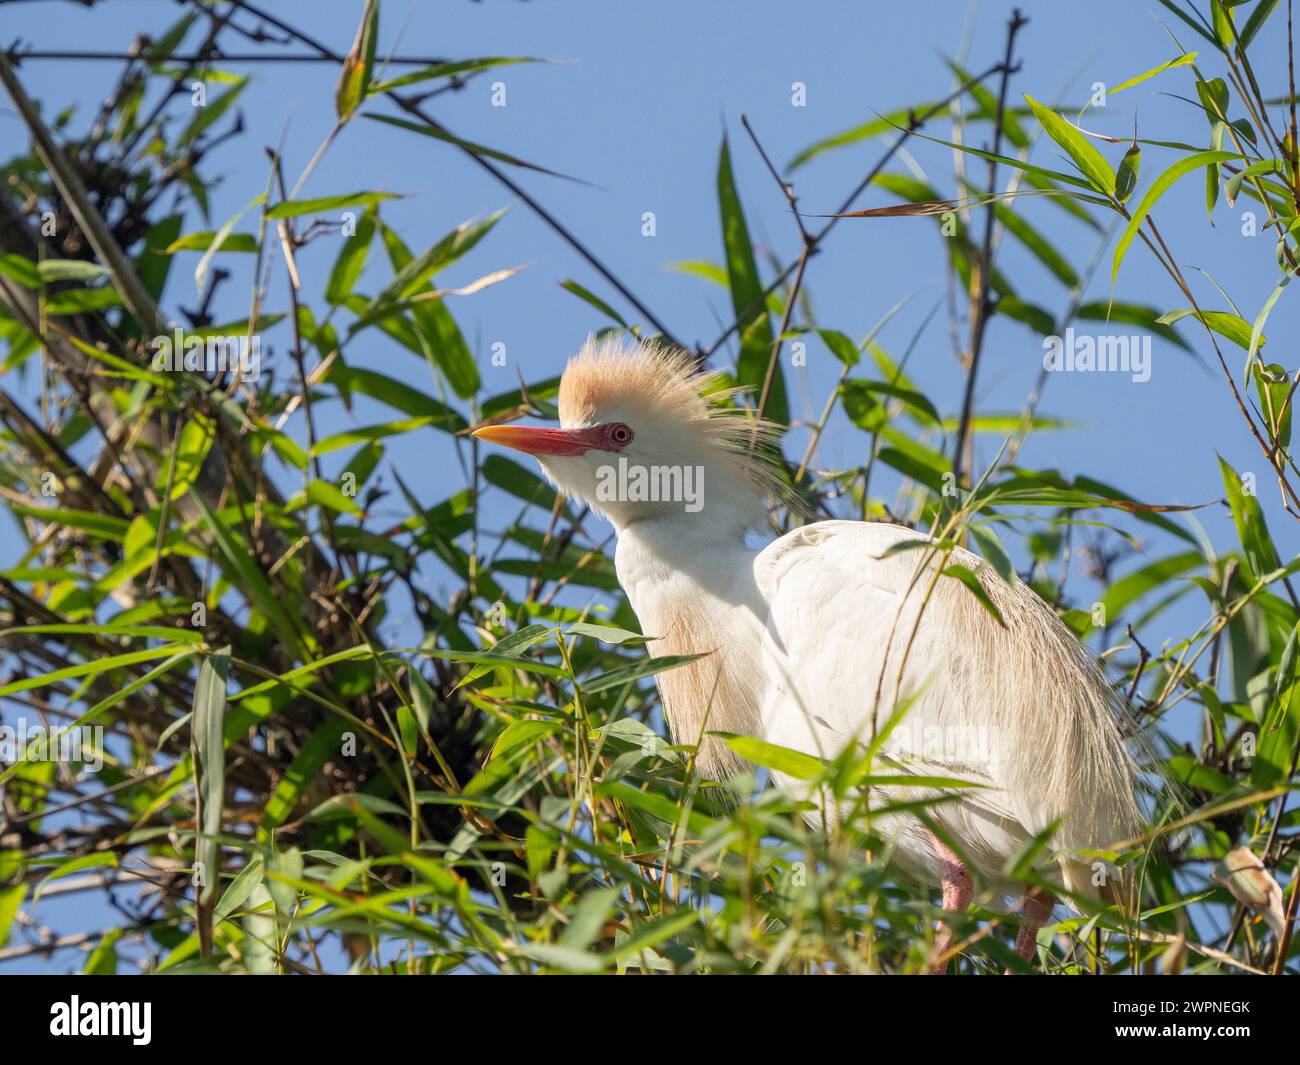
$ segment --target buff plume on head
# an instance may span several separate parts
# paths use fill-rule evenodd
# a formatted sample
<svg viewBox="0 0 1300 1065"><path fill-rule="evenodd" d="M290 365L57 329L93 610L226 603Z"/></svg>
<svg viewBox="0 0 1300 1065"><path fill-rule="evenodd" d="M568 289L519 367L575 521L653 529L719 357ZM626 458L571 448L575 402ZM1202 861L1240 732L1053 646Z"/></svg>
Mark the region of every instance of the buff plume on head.
<svg viewBox="0 0 1300 1065"><path fill-rule="evenodd" d="M560 430L505 426L480 429L475 435L534 454L549 478L564 492L583 499L619 526L649 517L681 517L684 511L667 500L612 499L598 490L602 476L616 464L651 470L675 469L697 472L703 484L703 511L714 514L714 526L732 531L754 525L762 516L764 501L782 493L781 480L767 457L777 427L754 418L746 409L726 403L735 392L720 386L719 374L698 374L695 359L687 352L629 338L591 339L569 360L561 380L558 398Z"/></svg>

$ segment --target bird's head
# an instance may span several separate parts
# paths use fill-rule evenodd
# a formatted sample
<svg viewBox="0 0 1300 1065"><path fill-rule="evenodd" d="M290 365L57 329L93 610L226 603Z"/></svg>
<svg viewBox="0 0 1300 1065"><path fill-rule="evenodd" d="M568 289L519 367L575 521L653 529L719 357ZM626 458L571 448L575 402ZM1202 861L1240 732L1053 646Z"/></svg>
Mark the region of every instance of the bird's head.
<svg viewBox="0 0 1300 1065"><path fill-rule="evenodd" d="M742 532L761 518L764 500L779 488L779 478L760 454L772 440L773 427L746 415L744 409L722 404L729 394L718 390L716 376L697 374L692 356L651 343L590 340L568 363L561 380L558 399L560 428L490 424L474 430L475 437L534 455L551 481L566 494L582 499L621 528L646 518L686 524L721 534Z"/></svg>

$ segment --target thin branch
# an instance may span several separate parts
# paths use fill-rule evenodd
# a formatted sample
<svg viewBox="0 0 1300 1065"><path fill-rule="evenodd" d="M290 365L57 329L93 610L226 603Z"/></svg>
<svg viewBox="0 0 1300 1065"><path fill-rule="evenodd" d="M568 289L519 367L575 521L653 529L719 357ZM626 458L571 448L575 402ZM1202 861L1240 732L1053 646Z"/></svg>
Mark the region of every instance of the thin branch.
<svg viewBox="0 0 1300 1065"><path fill-rule="evenodd" d="M977 288L972 307L971 348L961 412L954 450L953 467L954 483L963 484L963 471L970 440L976 382L988 322L991 316L992 306L989 298L997 204L994 199L987 206ZM1015 71L1012 65L1015 37L1027 21L1019 8L1015 8L1008 24L1004 57L1001 67L1001 78L991 151L988 166L988 190L991 197L996 195L997 156L1000 150L1010 76Z"/></svg>

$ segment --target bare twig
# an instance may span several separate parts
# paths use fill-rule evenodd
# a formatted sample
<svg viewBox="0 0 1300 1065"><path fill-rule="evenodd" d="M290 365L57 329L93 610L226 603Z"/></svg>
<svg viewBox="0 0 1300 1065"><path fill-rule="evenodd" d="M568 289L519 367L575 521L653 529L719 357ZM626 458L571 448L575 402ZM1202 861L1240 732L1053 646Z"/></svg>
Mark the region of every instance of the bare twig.
<svg viewBox="0 0 1300 1065"><path fill-rule="evenodd" d="M997 204L992 199L986 208L984 233L975 292L972 303L971 342L962 407L954 449L953 470L955 484L962 485L964 469L969 465L967 461L977 376L987 326L993 308L989 297L991 279ZM997 156L1000 150L1010 76L1017 69L1012 65L1015 37L1027 21L1020 9L1015 8L1008 24L998 100L990 158L988 164L988 191L991 198L996 194Z"/></svg>

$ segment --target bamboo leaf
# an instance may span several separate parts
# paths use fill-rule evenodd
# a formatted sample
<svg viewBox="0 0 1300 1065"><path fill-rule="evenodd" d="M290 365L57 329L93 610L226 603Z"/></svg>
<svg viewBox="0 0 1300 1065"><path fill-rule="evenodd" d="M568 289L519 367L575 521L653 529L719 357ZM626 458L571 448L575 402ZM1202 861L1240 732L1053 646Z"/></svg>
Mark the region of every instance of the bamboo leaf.
<svg viewBox="0 0 1300 1065"><path fill-rule="evenodd" d="M1112 196L1115 191L1115 174L1102 155L1079 130L1059 115L1026 94L1026 102L1044 130L1054 141L1064 149L1087 179L1093 188L1107 196Z"/></svg>
<svg viewBox="0 0 1300 1065"><path fill-rule="evenodd" d="M1155 180L1134 211L1117 245L1113 256L1111 281L1113 286L1126 253L1141 226L1154 206L1169 188L1180 178L1201 167L1230 159L1239 158L1236 153L1224 151L1209 151L1198 153L1180 160L1169 167Z"/></svg>
<svg viewBox="0 0 1300 1065"><path fill-rule="evenodd" d="M1258 351L1268 342L1262 335L1252 340L1252 326L1241 317L1233 313L1221 311L1204 311L1198 312L1188 307L1167 312L1156 321L1164 325L1171 325L1188 317L1195 317L1215 332L1243 348L1249 351L1254 343Z"/></svg>
<svg viewBox="0 0 1300 1065"><path fill-rule="evenodd" d="M1277 569L1279 565L1279 556L1268 530L1258 498L1252 493L1246 492L1241 479L1234 469L1221 456L1219 460L1228 502L1231 510L1239 541L1244 551L1246 567L1252 581Z"/></svg>
<svg viewBox="0 0 1300 1065"><path fill-rule="evenodd" d="M344 207L357 206L371 207L382 201L395 198L397 194L377 192L358 192L305 200L285 201L276 204L267 210L266 215L267 219L276 219L330 212Z"/></svg>
<svg viewBox="0 0 1300 1065"><path fill-rule="evenodd" d="M324 296L331 305L343 304L351 294L365 264L365 260L376 229L377 216L375 210L366 210L357 222L356 231L347 237L331 271Z"/></svg>
<svg viewBox="0 0 1300 1065"><path fill-rule="evenodd" d="M737 383L752 390L756 400L762 391L773 353L774 338L763 300L763 291L743 210L735 185L728 142L724 135L717 172L717 189L729 286L741 342L736 368ZM787 425L789 418L782 368L778 361L773 370L765 414L779 425Z"/></svg>
<svg viewBox="0 0 1300 1065"><path fill-rule="evenodd" d="M1198 56L1197 52L1188 52L1131 78L1108 90L1108 95L1112 95L1128 88L1132 87L1173 68L1194 64Z"/></svg>
<svg viewBox="0 0 1300 1065"><path fill-rule="evenodd" d="M1005 628L1006 625L1000 611L994 603L976 573L963 565L953 563L942 570L942 575L955 578L965 585L999 625Z"/></svg>
<svg viewBox="0 0 1300 1065"><path fill-rule="evenodd" d="M682 666L706 656L698 654L649 657L637 662L617 668L580 682L581 689L586 694L593 694L631 684L645 677Z"/></svg>
<svg viewBox="0 0 1300 1065"><path fill-rule="evenodd" d="M202 801L202 821L196 856L203 877L200 901L207 903L214 899L219 885L220 859L220 837L225 801L225 757L224 730L229 664L229 647L204 657L194 691L191 725L198 766L198 786Z"/></svg>
<svg viewBox="0 0 1300 1065"><path fill-rule="evenodd" d="M340 123L345 122L355 111L369 91L377 46L379 5L377 0L366 0L360 24L352 46L344 60L335 96L336 112Z"/></svg>
<svg viewBox="0 0 1300 1065"><path fill-rule="evenodd" d="M746 760L800 780L811 780L821 775L826 768L822 760L792 749L746 736L729 735L725 739L726 745Z"/></svg>

